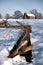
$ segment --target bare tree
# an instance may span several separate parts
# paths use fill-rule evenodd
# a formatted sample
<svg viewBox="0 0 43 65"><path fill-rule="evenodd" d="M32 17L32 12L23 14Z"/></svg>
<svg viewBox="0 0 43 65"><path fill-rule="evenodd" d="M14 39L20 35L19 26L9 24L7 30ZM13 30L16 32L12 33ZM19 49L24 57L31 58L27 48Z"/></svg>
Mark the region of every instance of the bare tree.
<svg viewBox="0 0 43 65"><path fill-rule="evenodd" d="M40 13L35 9L34 9L30 11L33 15L34 14L36 19L42 19L42 14Z"/></svg>
<svg viewBox="0 0 43 65"><path fill-rule="evenodd" d="M2 14L0 14L0 19L2 19Z"/></svg>
<svg viewBox="0 0 43 65"><path fill-rule="evenodd" d="M10 17L11 16L7 13L5 16L5 19L9 19Z"/></svg>
<svg viewBox="0 0 43 65"><path fill-rule="evenodd" d="M23 16L23 13L20 11L18 10L14 12L13 17L17 19L20 18L24 17Z"/></svg>

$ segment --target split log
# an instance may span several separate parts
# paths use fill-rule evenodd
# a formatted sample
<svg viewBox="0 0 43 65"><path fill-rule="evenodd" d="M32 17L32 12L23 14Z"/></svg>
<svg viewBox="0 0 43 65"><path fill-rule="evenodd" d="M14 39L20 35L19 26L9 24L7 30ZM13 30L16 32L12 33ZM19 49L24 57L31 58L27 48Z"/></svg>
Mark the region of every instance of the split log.
<svg viewBox="0 0 43 65"><path fill-rule="evenodd" d="M25 42L14 51L13 52L11 55L10 53L8 57L11 58L15 57L17 55L21 55L27 52L28 51L32 50L36 47L32 44L31 46L27 46L28 41L26 40Z"/></svg>

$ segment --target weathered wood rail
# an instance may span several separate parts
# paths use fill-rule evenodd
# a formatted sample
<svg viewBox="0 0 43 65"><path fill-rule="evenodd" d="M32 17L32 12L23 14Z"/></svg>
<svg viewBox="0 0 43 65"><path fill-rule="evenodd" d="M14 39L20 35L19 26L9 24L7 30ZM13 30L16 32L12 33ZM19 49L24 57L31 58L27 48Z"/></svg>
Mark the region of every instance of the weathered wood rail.
<svg viewBox="0 0 43 65"><path fill-rule="evenodd" d="M16 21L18 24L21 24L19 25L12 25L7 22L9 21L2 21L4 22L0 22L0 29L2 26L2 28L6 27L4 28L18 28L19 29L24 28L24 24L23 26L20 22Z"/></svg>
<svg viewBox="0 0 43 65"><path fill-rule="evenodd" d="M7 20L4 21L3 19L3 22L0 22L0 28L11 28L20 29L24 29L24 31L27 27L28 26L29 28L30 33L31 31L31 26L29 25L23 25L23 24L17 21L15 22L19 24L20 25L13 25L9 24Z"/></svg>

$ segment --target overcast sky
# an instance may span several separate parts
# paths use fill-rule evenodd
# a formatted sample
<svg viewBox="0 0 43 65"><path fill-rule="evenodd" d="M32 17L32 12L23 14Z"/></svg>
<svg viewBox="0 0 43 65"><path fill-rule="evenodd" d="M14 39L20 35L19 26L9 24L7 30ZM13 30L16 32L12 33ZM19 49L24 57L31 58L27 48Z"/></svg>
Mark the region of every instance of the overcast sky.
<svg viewBox="0 0 43 65"><path fill-rule="evenodd" d="M2 15L7 14L5 13L13 14L15 12L13 11L19 10L23 12L29 12L31 10L36 8L39 12L43 13L43 0L0 0L0 13L2 13Z"/></svg>

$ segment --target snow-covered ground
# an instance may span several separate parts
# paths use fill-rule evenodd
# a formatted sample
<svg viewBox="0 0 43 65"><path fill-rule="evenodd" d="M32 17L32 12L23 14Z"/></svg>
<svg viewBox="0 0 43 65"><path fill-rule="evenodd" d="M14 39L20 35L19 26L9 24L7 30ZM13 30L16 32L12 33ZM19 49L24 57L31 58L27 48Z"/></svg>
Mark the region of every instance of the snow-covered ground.
<svg viewBox="0 0 43 65"><path fill-rule="evenodd" d="M33 62L31 63L27 63L25 60L25 58L21 57L18 55L15 57L11 59L12 58L7 58L7 57L9 54L10 49L11 49L16 42L17 40L20 36L21 33L22 35L22 31L19 29L20 30L13 29L9 29L3 28L5 29L1 28L0 29L0 65L43 65L43 20L33 20L35 21L31 20L32 21L28 20L25 20L27 21L22 21L23 24L30 24L32 28L32 33L30 34L31 38L31 43L35 45L36 47L33 51Z"/></svg>

